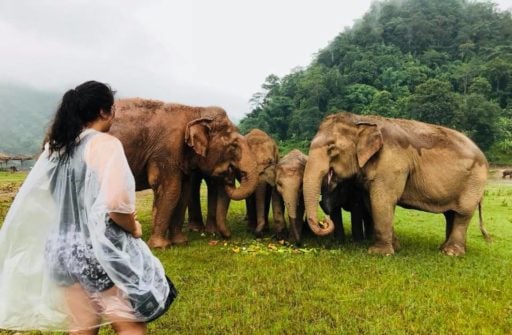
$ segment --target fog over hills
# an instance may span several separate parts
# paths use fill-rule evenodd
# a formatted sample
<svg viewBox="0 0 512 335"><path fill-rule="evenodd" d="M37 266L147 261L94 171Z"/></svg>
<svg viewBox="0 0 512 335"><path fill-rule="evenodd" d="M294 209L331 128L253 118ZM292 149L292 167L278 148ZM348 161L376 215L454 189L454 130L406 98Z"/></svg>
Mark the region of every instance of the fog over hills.
<svg viewBox="0 0 512 335"><path fill-rule="evenodd" d="M56 108L59 102L60 94L53 92L42 91L28 86L10 82L0 83L0 152L12 155L32 155L38 153L41 147L45 131Z"/></svg>

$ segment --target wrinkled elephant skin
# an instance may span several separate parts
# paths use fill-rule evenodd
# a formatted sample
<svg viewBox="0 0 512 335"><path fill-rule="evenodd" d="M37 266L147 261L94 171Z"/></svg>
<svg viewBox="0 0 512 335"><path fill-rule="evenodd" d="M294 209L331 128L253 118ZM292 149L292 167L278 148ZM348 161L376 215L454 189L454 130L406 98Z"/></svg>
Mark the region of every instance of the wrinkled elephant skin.
<svg viewBox="0 0 512 335"><path fill-rule="evenodd" d="M446 255L461 255L465 253L466 245L466 233L471 217L482 200L488 169L487 160L479 148L466 136L452 129L410 120L393 119L374 116L363 116L346 113L338 113L325 118L311 143L308 162L305 169L303 186L306 211L309 224L314 233L323 234L332 232L333 227L322 228L318 224L317 213L318 201L322 180L331 170L337 179L342 180L357 178L369 196L370 208L374 223L375 242L369 249L370 253L390 255L394 253L398 244L394 235L393 222L395 205L435 213L443 213L446 220L446 239L440 248ZM484 237L488 237L481 221L480 227Z"/></svg>
<svg viewBox="0 0 512 335"><path fill-rule="evenodd" d="M288 213L289 225L288 223L289 237L290 241L300 245L304 219L304 202L302 192L302 185L304 170L307 160L307 156L295 149L290 152L281 159L279 161L276 167L276 189L283 199L285 207Z"/></svg>
<svg viewBox="0 0 512 335"><path fill-rule="evenodd" d="M256 236L261 236L263 230L268 224L268 217L269 203L271 200L274 222L274 228L278 238L282 238L285 233L285 228L282 198L275 188L276 168L279 158L279 154L277 145L273 139L264 132L258 129L252 129L245 137L253 154L256 158L258 167L259 179L255 192L246 200L247 213L249 226L252 228Z"/></svg>
<svg viewBox="0 0 512 335"><path fill-rule="evenodd" d="M110 133L121 140L131 169L135 177L137 190L152 188L154 193L152 230L149 242L150 247L163 248L173 244L181 244L187 241L181 230L190 191L190 175L196 168L206 175L221 176L233 170L238 171L243 177L239 187L235 189L231 186L226 186L226 193L233 198L245 198L254 191L258 181L255 160L246 142L221 108L217 107L194 107L151 100L136 99L119 99L115 104L116 115Z"/></svg>

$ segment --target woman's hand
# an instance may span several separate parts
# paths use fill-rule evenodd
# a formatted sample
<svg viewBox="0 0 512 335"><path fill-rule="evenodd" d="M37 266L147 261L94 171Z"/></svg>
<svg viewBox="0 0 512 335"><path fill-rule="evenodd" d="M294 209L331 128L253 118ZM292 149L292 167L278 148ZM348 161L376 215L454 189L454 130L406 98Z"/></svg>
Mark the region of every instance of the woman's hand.
<svg viewBox="0 0 512 335"><path fill-rule="evenodd" d="M142 236L142 227L139 221L137 220L135 220L135 228L132 232L133 237L137 238L141 238Z"/></svg>
<svg viewBox="0 0 512 335"><path fill-rule="evenodd" d="M126 231L131 234L136 238L140 238L142 235L142 228L140 223L137 219L137 215L136 212L129 214L110 212L109 215L112 220Z"/></svg>

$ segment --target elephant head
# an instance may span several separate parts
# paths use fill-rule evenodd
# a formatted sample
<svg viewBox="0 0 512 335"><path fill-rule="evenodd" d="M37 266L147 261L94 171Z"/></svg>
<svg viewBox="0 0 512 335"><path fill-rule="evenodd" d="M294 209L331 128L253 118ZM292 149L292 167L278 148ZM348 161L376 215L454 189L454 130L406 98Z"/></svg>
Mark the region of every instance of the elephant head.
<svg viewBox="0 0 512 335"><path fill-rule="evenodd" d="M370 162L372 157L378 153L383 144L382 134L375 123L366 122L363 117L346 113L339 113L325 118L321 125L310 146L309 157L304 174L304 198L309 227L314 233L321 236L332 233L334 226L330 218L326 217L325 222L321 224L317 218L318 199L323 178L335 178L342 181L356 176Z"/></svg>
<svg viewBox="0 0 512 335"><path fill-rule="evenodd" d="M258 173L256 159L250 149L246 139L240 134L238 130L229 119L223 109L215 107L204 108L201 117L191 121L187 124L185 135L185 142L196 153L196 164L200 170L208 175L224 178L224 180L232 180L235 173L240 176L240 184L237 189L232 181L225 183L225 189L229 197L234 200L239 200L244 199L254 192L258 182Z"/></svg>

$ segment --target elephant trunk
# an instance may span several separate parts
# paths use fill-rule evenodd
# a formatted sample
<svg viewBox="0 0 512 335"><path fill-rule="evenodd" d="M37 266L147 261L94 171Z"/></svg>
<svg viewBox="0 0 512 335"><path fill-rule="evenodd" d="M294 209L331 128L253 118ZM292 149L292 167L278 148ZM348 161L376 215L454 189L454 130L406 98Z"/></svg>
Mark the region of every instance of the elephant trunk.
<svg viewBox="0 0 512 335"><path fill-rule="evenodd" d="M292 190L288 189L284 191L282 195L288 215L289 225L289 229L291 237L294 242L300 243L301 237L302 223L303 217L297 218L297 211L299 203L299 188Z"/></svg>
<svg viewBox="0 0 512 335"><path fill-rule="evenodd" d="M259 174L257 165L257 161L250 149L246 141L241 141L240 147L241 149L241 157L238 163L235 167L239 171L241 176L240 181L240 185L237 189L232 185L228 184L225 186L225 190L230 199L235 200L241 200L250 196L255 190L258 184L259 178Z"/></svg>
<svg viewBox="0 0 512 335"><path fill-rule="evenodd" d="M309 153L309 158L305 168L303 183L303 187L304 199L308 224L313 233L320 236L328 235L334 231L334 225L330 218L326 217L323 223L319 223L317 216L318 201L320 193L322 180L329 170L329 158L326 152L320 147L317 148L311 149Z"/></svg>
<svg viewBox="0 0 512 335"><path fill-rule="evenodd" d="M289 216L295 218L297 211L296 211L298 203L300 190L299 189L300 185L296 185L296 183L287 181L288 185L283 187L281 195L283 199L286 208L288 212Z"/></svg>
<svg viewBox="0 0 512 335"><path fill-rule="evenodd" d="M296 244L300 244L301 243L302 227L303 223L302 218L298 219L289 217L289 221L290 229L289 227L290 236L290 240Z"/></svg>

